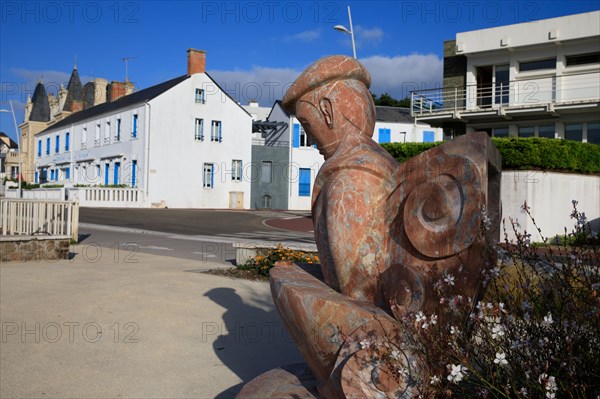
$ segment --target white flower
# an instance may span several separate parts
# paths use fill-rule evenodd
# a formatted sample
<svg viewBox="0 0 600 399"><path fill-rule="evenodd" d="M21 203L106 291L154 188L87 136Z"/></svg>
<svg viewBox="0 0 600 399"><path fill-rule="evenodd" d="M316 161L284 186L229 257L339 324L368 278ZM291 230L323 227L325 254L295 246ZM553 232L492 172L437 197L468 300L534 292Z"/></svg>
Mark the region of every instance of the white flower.
<svg viewBox="0 0 600 399"><path fill-rule="evenodd" d="M416 315L416 322L418 323L424 321L426 321L426 317L422 311L419 311Z"/></svg>
<svg viewBox="0 0 600 399"><path fill-rule="evenodd" d="M546 381L545 385L546 395L547 398L551 399L555 398L555 394L558 389L558 387L556 383L555 377L551 376L549 376Z"/></svg>
<svg viewBox="0 0 600 399"><path fill-rule="evenodd" d="M437 324L437 319L438 319L437 315L433 314L430 317L430 324L434 325Z"/></svg>
<svg viewBox="0 0 600 399"><path fill-rule="evenodd" d="M437 376L433 376L432 378L431 376L430 384L433 385L437 384L441 381L439 377Z"/></svg>
<svg viewBox="0 0 600 399"><path fill-rule="evenodd" d="M362 350L363 349L370 347L371 343L366 339L365 339L359 343Z"/></svg>
<svg viewBox="0 0 600 399"><path fill-rule="evenodd" d="M450 333L453 335L458 334L460 332L459 329L458 329L453 326L451 326L450 329Z"/></svg>
<svg viewBox="0 0 600 399"><path fill-rule="evenodd" d="M448 365L450 369L451 367L451 372L447 377L447 378L450 382L457 383L461 381L464 377L465 372L466 374L467 368L459 364L460 365Z"/></svg>
<svg viewBox="0 0 600 399"><path fill-rule="evenodd" d="M504 330L505 330L503 326L499 324L496 324L492 329L492 338L495 339L499 339L506 334Z"/></svg>
<svg viewBox="0 0 600 399"><path fill-rule="evenodd" d="M520 389L520 393L525 397L529 396L528 395L528 390L524 387Z"/></svg>
<svg viewBox="0 0 600 399"><path fill-rule="evenodd" d="M400 356L400 352L397 350L393 350L390 355L394 360L398 360Z"/></svg>
<svg viewBox="0 0 600 399"><path fill-rule="evenodd" d="M544 326L549 327L554 322L552 316L552 315L549 311L548 314L545 316L544 317L543 322L542 322Z"/></svg>
<svg viewBox="0 0 600 399"><path fill-rule="evenodd" d="M445 281L448 285L453 286L454 284L454 277L450 274L448 274L444 279L444 283Z"/></svg>
<svg viewBox="0 0 600 399"><path fill-rule="evenodd" d="M500 365L500 366L504 366L508 364L507 360L506 359L506 354L503 352L497 352L495 358L494 363Z"/></svg>

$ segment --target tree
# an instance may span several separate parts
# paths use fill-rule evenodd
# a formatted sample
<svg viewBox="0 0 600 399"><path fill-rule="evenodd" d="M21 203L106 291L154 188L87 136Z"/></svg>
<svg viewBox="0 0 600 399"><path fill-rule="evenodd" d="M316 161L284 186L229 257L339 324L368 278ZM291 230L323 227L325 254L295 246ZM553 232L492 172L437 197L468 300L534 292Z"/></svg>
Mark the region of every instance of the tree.
<svg viewBox="0 0 600 399"><path fill-rule="evenodd" d="M376 94L371 93L374 101L375 105L380 106L386 106L397 107L410 108L410 98L406 96L403 100L398 100L392 97L389 93L385 92L378 97Z"/></svg>

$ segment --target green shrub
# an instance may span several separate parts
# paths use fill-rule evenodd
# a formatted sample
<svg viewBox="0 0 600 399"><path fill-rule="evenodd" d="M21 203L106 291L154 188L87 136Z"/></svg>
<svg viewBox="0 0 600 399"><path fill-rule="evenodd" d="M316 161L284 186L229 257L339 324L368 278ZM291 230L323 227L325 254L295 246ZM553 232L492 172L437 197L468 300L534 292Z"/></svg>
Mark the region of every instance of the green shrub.
<svg viewBox="0 0 600 399"><path fill-rule="evenodd" d="M564 171L582 173L600 173L600 146L598 145L567 140L540 138L524 138L511 137L507 138L492 138L493 143L495 144L502 156L502 170L511 170L534 169ZM440 141L435 143L386 143L382 145L391 155L401 163L418 154L442 143Z"/></svg>
<svg viewBox="0 0 600 399"><path fill-rule="evenodd" d="M250 259L244 265L237 265L238 269L247 270L255 269L260 275L268 276L270 271L278 261L290 261L304 263L319 263L318 255L308 253L283 247L281 243L276 248L266 249L263 254L260 254Z"/></svg>

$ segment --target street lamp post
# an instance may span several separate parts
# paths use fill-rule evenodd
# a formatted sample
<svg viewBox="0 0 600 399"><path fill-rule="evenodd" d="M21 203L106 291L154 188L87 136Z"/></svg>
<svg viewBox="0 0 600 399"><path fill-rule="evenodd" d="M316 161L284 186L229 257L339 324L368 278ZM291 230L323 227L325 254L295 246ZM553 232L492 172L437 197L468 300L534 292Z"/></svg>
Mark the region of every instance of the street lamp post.
<svg viewBox="0 0 600 399"><path fill-rule="evenodd" d="M350 34L352 42L353 55L355 59L357 58L356 53L354 34L352 22L350 6L348 6L348 15L350 27L349 31L345 26L341 25L338 25L334 26L334 29L345 33Z"/></svg>
<svg viewBox="0 0 600 399"><path fill-rule="evenodd" d="M9 100L10 106L11 107L10 111L5 109L0 109L0 113L1 112L11 113L12 115L15 131L17 141L19 162L17 178L18 178L18 188L19 198L22 198L22 162L21 153L20 136L16 120L14 109L11 100Z"/></svg>

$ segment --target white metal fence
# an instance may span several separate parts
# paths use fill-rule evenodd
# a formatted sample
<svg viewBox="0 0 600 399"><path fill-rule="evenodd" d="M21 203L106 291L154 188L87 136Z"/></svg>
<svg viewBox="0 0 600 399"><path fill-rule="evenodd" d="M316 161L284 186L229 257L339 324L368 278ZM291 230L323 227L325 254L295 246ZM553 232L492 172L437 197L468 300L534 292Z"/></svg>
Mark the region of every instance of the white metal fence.
<svg viewBox="0 0 600 399"><path fill-rule="evenodd" d="M143 204L141 191L137 188L121 188L99 187L78 187L67 189L68 200L73 201L78 199L80 206L101 207L141 207Z"/></svg>
<svg viewBox="0 0 600 399"><path fill-rule="evenodd" d="M41 188L43 189L22 190L22 199L33 199L40 200L44 199L51 200L65 200L65 188ZM6 191L5 198L19 199L19 189L10 189Z"/></svg>
<svg viewBox="0 0 600 399"><path fill-rule="evenodd" d="M551 103L555 104L598 101L600 90L600 73L595 72L531 78L521 78L513 81L484 84L478 84L456 87L419 90L411 93L411 111L413 116L425 116L443 113L467 111L478 111L492 108L509 107L533 107Z"/></svg>
<svg viewBox="0 0 600 399"><path fill-rule="evenodd" d="M78 202L66 201L36 200L16 199L6 199L0 199L1 235L35 235L58 236L69 236L77 241L78 235L79 207Z"/></svg>

